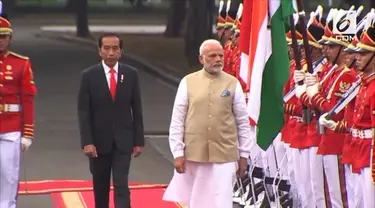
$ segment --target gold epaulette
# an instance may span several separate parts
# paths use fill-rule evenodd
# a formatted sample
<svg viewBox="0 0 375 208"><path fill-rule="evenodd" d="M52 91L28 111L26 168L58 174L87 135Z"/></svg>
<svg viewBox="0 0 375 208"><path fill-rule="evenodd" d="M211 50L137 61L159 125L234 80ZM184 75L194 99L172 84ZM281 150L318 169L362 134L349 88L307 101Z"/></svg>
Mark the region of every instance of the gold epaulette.
<svg viewBox="0 0 375 208"><path fill-rule="evenodd" d="M16 57L27 60L29 59L29 57L21 55L17 53L13 52L9 52L10 54Z"/></svg>

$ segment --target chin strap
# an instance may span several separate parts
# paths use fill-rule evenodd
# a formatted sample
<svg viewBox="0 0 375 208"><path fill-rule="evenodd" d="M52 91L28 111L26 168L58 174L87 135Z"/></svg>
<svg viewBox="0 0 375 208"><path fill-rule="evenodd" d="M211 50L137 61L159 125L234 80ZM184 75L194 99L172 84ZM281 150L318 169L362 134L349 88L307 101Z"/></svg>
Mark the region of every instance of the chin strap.
<svg viewBox="0 0 375 208"><path fill-rule="evenodd" d="M336 57L332 63L334 64L332 65L335 65L340 55L343 48L344 47L340 45L340 49Z"/></svg>
<svg viewBox="0 0 375 208"><path fill-rule="evenodd" d="M369 66L375 55L375 54L374 52L372 57L371 57L363 68L362 71L366 71L364 70Z"/></svg>

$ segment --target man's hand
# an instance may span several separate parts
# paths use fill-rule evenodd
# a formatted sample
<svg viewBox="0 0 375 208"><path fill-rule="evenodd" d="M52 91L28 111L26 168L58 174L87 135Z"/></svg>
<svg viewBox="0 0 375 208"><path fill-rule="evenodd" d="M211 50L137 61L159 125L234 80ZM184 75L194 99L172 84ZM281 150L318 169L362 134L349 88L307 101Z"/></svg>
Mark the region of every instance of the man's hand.
<svg viewBox="0 0 375 208"><path fill-rule="evenodd" d="M242 177L245 175L246 169L248 165L247 158L241 157L240 158L238 162L238 169L236 173L237 177L241 178Z"/></svg>
<svg viewBox="0 0 375 208"><path fill-rule="evenodd" d="M305 72L304 72L300 70L295 70L293 75L294 83L299 83L297 82L304 81L305 79Z"/></svg>
<svg viewBox="0 0 375 208"><path fill-rule="evenodd" d="M22 137L21 140L22 147L22 151L25 152L28 150L32 143L32 139Z"/></svg>
<svg viewBox="0 0 375 208"><path fill-rule="evenodd" d="M319 93L319 84L317 83L311 86L308 86L306 92L308 97L311 98L315 95Z"/></svg>
<svg viewBox="0 0 375 208"><path fill-rule="evenodd" d="M311 86L315 85L318 81L318 80L317 76L309 73L306 74L305 82L307 86Z"/></svg>
<svg viewBox="0 0 375 208"><path fill-rule="evenodd" d="M97 153L96 148L94 145L90 144L91 145L86 145L83 150L85 154L89 157L95 158L93 157L98 157Z"/></svg>
<svg viewBox="0 0 375 208"><path fill-rule="evenodd" d="M304 85L297 85L296 87L295 94L298 99L299 99L304 92L306 92L306 86L307 88L306 84L302 84Z"/></svg>
<svg viewBox="0 0 375 208"><path fill-rule="evenodd" d="M181 174L186 172L185 158L183 157L178 157L176 158L175 158L174 162L174 166L177 172Z"/></svg>
<svg viewBox="0 0 375 208"><path fill-rule="evenodd" d="M319 119L319 124L333 131L335 130L338 124L338 123L332 120L330 120L326 119L326 118L328 114L329 113L324 113L326 114L321 115Z"/></svg>
<svg viewBox="0 0 375 208"><path fill-rule="evenodd" d="M133 154L132 152L133 157L137 157L140 156L141 152L142 154L143 149L144 148L140 146L137 146L133 147Z"/></svg>

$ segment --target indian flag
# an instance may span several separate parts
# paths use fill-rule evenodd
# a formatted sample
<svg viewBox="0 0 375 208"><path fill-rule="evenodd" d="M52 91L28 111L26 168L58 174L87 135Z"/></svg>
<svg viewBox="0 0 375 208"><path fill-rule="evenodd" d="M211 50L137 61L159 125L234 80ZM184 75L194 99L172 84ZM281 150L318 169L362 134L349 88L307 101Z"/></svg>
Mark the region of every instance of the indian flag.
<svg viewBox="0 0 375 208"><path fill-rule="evenodd" d="M283 101L283 87L288 79L289 75L289 63L285 33L285 25L293 11L292 0L244 0L241 27L240 47L241 53L241 65L239 75L241 80L246 83L246 91L248 94L248 111L250 116L251 124L258 128L257 135L257 143L264 151L268 148L283 126L284 122Z"/></svg>

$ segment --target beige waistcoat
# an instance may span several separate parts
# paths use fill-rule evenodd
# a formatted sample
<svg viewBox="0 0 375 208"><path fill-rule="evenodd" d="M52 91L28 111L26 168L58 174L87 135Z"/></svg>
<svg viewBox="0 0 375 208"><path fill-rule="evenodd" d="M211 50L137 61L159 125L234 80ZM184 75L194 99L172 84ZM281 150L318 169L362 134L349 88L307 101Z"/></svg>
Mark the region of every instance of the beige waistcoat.
<svg viewBox="0 0 375 208"><path fill-rule="evenodd" d="M184 144L185 142L185 156L186 160L198 162L211 162L218 163L236 161L239 157L237 141L237 128L232 108L234 95L237 84L237 79L229 74L223 72L216 76L211 75L204 70L199 71L186 76L188 96L188 108L185 123ZM228 91L227 96L223 96Z"/></svg>

